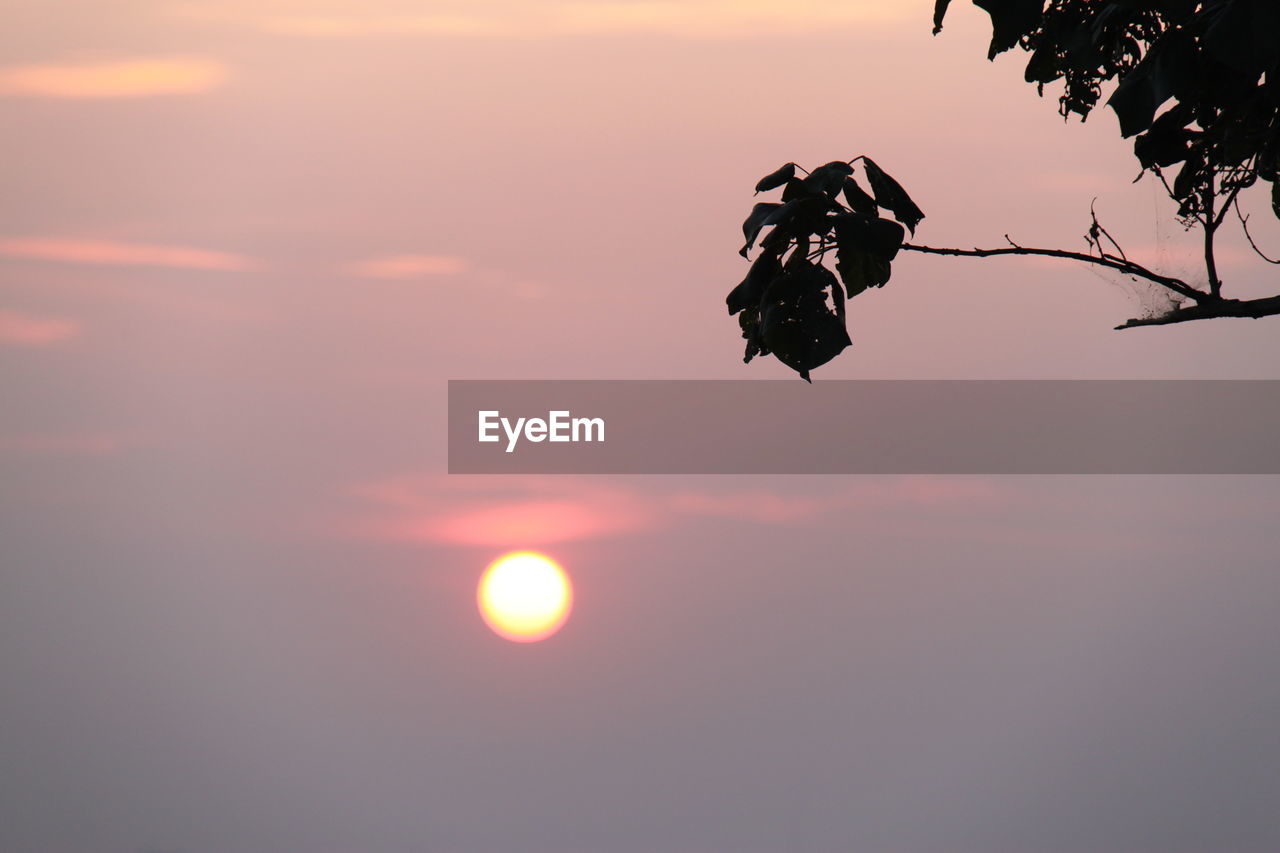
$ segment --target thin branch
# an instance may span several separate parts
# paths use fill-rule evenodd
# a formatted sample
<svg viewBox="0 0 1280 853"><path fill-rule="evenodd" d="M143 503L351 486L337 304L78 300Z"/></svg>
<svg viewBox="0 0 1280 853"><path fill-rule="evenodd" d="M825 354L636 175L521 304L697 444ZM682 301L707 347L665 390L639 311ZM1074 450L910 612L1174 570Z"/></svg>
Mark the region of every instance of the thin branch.
<svg viewBox="0 0 1280 853"><path fill-rule="evenodd" d="M1172 187L1168 182L1162 171L1157 167L1153 167L1152 171L1154 172L1160 181L1170 199L1176 203L1179 203L1179 199L1174 192Z"/></svg>
<svg viewBox="0 0 1280 853"><path fill-rule="evenodd" d="M1248 300L1220 299L1173 310L1165 314L1154 317L1132 319L1115 328L1119 330L1144 326L1166 325L1197 320L1219 318L1257 318L1280 315L1280 296Z"/></svg>
<svg viewBox="0 0 1280 853"><path fill-rule="evenodd" d="M1066 250L1031 248L1013 244L1010 248L976 249L969 250L933 247L903 243L901 250L952 256L983 257L1002 255L1036 255L1068 259L1107 267L1126 274L1143 278L1198 302L1215 299L1212 295L1196 289L1183 280L1159 274L1132 261L1105 254L1101 256Z"/></svg>
<svg viewBox="0 0 1280 853"><path fill-rule="evenodd" d="M1237 199L1233 205L1237 216L1240 220L1243 231L1249 244L1255 253L1266 262L1272 264L1280 265L1280 259L1273 259L1266 255L1258 246L1252 237L1247 224L1249 216L1244 214L1240 211Z"/></svg>
<svg viewBox="0 0 1280 853"><path fill-rule="evenodd" d="M1215 224L1215 228L1221 225L1230 209L1236 202L1239 195L1252 181L1247 181L1240 175L1249 176L1256 174L1259 154L1254 154L1246 163L1235 169L1230 170L1228 179L1223 182L1222 186L1231 186L1231 191L1226 195L1223 206L1219 212Z"/></svg>
<svg viewBox="0 0 1280 853"><path fill-rule="evenodd" d="M816 260L821 262L827 252L835 250L837 246L835 240L830 240L824 235L819 235L820 242L818 248L811 250L806 257L807 260Z"/></svg>
<svg viewBox="0 0 1280 853"><path fill-rule="evenodd" d="M1237 184L1230 191L1225 198L1224 204L1217 216L1214 225L1215 229L1221 225L1229 210L1237 200L1237 198L1244 186Z"/></svg>
<svg viewBox="0 0 1280 853"><path fill-rule="evenodd" d="M1095 209L1096 197L1091 203L1090 210L1092 222L1089 233L1089 239L1098 249L1100 253L1105 254L1100 244L1099 236L1105 236L1106 238L1116 250L1122 260L1129 261L1122 248L1107 230L1100 223L1097 218Z"/></svg>

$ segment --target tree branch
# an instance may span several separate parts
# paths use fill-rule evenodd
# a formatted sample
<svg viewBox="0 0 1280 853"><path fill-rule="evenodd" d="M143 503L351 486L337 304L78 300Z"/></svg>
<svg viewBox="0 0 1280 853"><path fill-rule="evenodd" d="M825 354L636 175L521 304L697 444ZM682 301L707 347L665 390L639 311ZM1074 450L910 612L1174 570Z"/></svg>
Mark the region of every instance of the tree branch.
<svg viewBox="0 0 1280 853"><path fill-rule="evenodd" d="M1107 254L1101 256L1066 250L1024 247L1015 244L1008 248L982 249L975 248L970 250L934 247L905 243L901 246L902 250L941 255L975 257L986 257L1000 255L1033 255L1063 258L1102 266L1145 279L1195 301L1210 300L1212 296L1193 287L1180 279L1162 275L1132 261Z"/></svg>
<svg viewBox="0 0 1280 853"><path fill-rule="evenodd" d="M1248 228L1248 222L1249 216L1242 213L1239 208L1238 200L1236 200L1233 206L1241 224L1242 230L1249 244L1255 253L1262 259L1269 264L1280 265L1280 259L1274 259L1266 255L1255 242Z"/></svg>
<svg viewBox="0 0 1280 853"><path fill-rule="evenodd" d="M1280 296L1248 300L1224 299L1212 300L1182 308L1177 308L1164 315L1147 318L1134 318L1115 328L1119 330L1144 326L1166 325L1196 320L1231 317L1256 319L1262 317L1280 315Z"/></svg>
<svg viewBox="0 0 1280 853"><path fill-rule="evenodd" d="M1204 232L1204 255L1205 265L1210 291L1213 297L1220 297L1222 283L1218 276L1216 262L1214 241L1217 228L1221 220L1215 217L1214 205L1215 191L1213 173L1211 172L1202 197L1203 214L1202 225Z"/></svg>

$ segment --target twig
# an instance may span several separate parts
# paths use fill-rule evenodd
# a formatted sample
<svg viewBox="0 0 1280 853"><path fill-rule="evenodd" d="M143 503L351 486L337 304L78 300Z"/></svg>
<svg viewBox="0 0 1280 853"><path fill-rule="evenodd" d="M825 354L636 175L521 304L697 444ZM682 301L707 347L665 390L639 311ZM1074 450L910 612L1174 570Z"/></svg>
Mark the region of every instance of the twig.
<svg viewBox="0 0 1280 853"><path fill-rule="evenodd" d="M1105 254L1097 255L1066 250L1023 247L1010 240L1011 248L977 249L970 250L934 247L904 243L901 250L952 256L985 257L1000 255L1035 255L1062 258L1104 266L1126 274L1141 277L1198 302L1213 300L1213 295L1196 289L1182 280L1157 273L1132 261Z"/></svg>
<svg viewBox="0 0 1280 853"><path fill-rule="evenodd" d="M1127 262L1128 260L1122 248L1107 230L1100 223L1097 218L1095 210L1096 198L1091 203L1090 210L1092 223L1090 229L1090 240L1097 245L1100 253L1106 254L1102 249L1098 239L1099 235L1104 236L1118 252L1120 258Z"/></svg>
<svg viewBox="0 0 1280 853"><path fill-rule="evenodd" d="M1256 244L1249 231L1247 223L1249 217L1240 211L1238 203L1238 199L1235 199L1233 205L1237 216L1240 220L1243 232L1249 244L1255 253L1266 262L1272 264L1280 265L1280 259L1273 259L1267 256Z"/></svg>

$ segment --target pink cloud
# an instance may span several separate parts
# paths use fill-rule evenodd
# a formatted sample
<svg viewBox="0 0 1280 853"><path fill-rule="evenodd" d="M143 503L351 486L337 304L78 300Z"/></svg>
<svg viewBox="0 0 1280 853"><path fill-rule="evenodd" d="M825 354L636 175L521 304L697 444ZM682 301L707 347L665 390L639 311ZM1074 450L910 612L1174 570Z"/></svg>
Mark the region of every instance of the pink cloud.
<svg viewBox="0 0 1280 853"><path fill-rule="evenodd" d="M389 0L369 0L354 13L345 5L283 9L237 0L208 0L186 6L185 13L192 16L230 18L273 33L316 38L389 36L530 38L569 34L643 33L712 40L747 36L812 33L906 19L916 12L905 4L893 4L875 0L792 0L786 5L764 0L620 0L604 3L593 0L549 0L536 4L523 0L497 0L484 4L458 1L433 3L428 10L407 13L403 4Z"/></svg>
<svg viewBox="0 0 1280 853"><path fill-rule="evenodd" d="M149 266L226 271L241 271L253 266L252 260L236 254L200 248L176 246L164 246L108 240L92 240L52 237L31 237L0 240L0 256L15 258L90 265Z"/></svg>
<svg viewBox="0 0 1280 853"><path fill-rule="evenodd" d="M498 547L531 547L618 535L703 518L725 518L754 523L792 525L820 523L834 515L888 511L911 507L961 508L1000 500L1002 493L992 482L973 478L851 478L844 488L819 494L789 493L767 489L640 489L620 482L604 483L569 477L498 477L466 478L443 475L432 477L397 477L358 486L350 493L365 506L342 527L358 535L391 541Z"/></svg>
<svg viewBox="0 0 1280 853"><path fill-rule="evenodd" d="M349 270L353 275L369 278L404 280L436 276L456 275L467 270L470 266L466 259L454 256L403 254L376 257L364 260L351 266Z"/></svg>
<svg viewBox="0 0 1280 853"><path fill-rule="evenodd" d="M357 533L381 539L492 547L530 547L614 535L648 527L657 522L657 508L640 495L619 487L590 484L570 478L486 478L484 483L446 477L401 477L357 487L354 495L374 507L353 524Z"/></svg>
<svg viewBox="0 0 1280 853"><path fill-rule="evenodd" d="M427 518L410 520L400 525L392 525L387 529L406 538L466 545L513 547L528 545L533 546L593 538L625 532L641 526L638 518L568 500L532 500L463 509Z"/></svg>
<svg viewBox="0 0 1280 853"><path fill-rule="evenodd" d="M72 99L130 98L161 95L190 94L208 91L221 85L228 76L226 68L215 61L191 58L156 58L101 62L26 65L0 69L0 94L21 96Z"/></svg>
<svg viewBox="0 0 1280 853"><path fill-rule="evenodd" d="M36 316L12 311L0 310L0 344L24 347L38 347L58 344L76 337L80 331L80 325L76 321L60 318Z"/></svg>

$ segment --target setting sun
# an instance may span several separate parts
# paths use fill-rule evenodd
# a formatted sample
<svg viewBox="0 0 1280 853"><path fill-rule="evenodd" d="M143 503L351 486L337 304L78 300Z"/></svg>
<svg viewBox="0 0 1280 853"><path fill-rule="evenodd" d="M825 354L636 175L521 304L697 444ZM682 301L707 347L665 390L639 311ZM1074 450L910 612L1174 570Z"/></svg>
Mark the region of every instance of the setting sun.
<svg viewBox="0 0 1280 853"><path fill-rule="evenodd" d="M507 554L497 559L486 568L477 590L477 601L481 615L490 628L501 637L517 642L535 642L546 638L557 632L565 622L572 607L573 593L568 577L561 567L544 555L527 551Z"/></svg>

